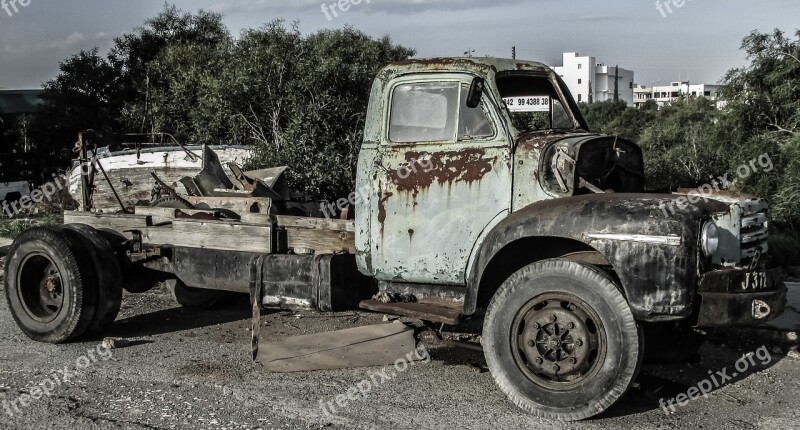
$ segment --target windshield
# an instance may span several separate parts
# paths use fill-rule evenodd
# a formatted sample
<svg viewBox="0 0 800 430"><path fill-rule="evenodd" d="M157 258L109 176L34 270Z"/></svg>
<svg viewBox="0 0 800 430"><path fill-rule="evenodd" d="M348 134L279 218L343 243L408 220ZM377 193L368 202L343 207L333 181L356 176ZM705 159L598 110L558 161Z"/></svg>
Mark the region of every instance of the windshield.
<svg viewBox="0 0 800 430"><path fill-rule="evenodd" d="M509 111L513 125L522 134L541 130L564 129L572 129L576 128L568 111L561 101L551 81L546 77L521 74L513 74L504 76L498 76L497 83L501 96Z"/></svg>

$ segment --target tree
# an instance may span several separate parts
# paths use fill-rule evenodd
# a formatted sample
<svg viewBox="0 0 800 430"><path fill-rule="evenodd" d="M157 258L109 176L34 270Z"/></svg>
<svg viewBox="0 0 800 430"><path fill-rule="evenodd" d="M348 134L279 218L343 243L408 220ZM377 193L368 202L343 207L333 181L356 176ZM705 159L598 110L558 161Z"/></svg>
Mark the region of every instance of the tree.
<svg viewBox="0 0 800 430"><path fill-rule="evenodd" d="M743 39L742 48L747 54L751 64L742 68L731 70L725 77L727 105L724 123L733 147L732 162L736 164L744 164L764 153L770 154L776 168L768 174L754 175L742 184L742 190L769 197L772 207L772 214L777 220L797 225L800 221L800 131L797 127L800 123L800 31L795 32L795 39L787 38L784 33L777 29L770 33L753 32Z"/></svg>
<svg viewBox="0 0 800 430"><path fill-rule="evenodd" d="M20 133L20 120L18 116L14 115L4 115L0 115L0 148L0 152L9 153L14 152L18 147L21 138Z"/></svg>
<svg viewBox="0 0 800 430"><path fill-rule="evenodd" d="M180 140L186 141L205 134L202 130L189 131L198 124L187 121L190 116L199 112L206 114L205 105L197 106L197 101L210 102L204 97L216 95L212 90L218 86L215 80L219 78L232 39L221 14L199 10L196 14L186 12L168 4L156 17L146 20L144 25L115 39L115 44L108 56L108 61L118 67L125 106L122 112L124 131L143 133L173 133Z"/></svg>
<svg viewBox="0 0 800 430"><path fill-rule="evenodd" d="M295 26L288 28L279 20L260 29L245 32L234 48L231 66L227 71L225 81L229 83L226 93L234 122L231 126L240 141L253 143L257 152L252 166L285 165L291 166L290 183L295 189L320 198L330 198L348 195L354 188L357 155L363 138L363 130L372 82L379 69L388 63L409 58L415 51L394 44L387 36L377 40L351 28L323 31L304 37Z"/></svg>
<svg viewBox="0 0 800 430"><path fill-rule="evenodd" d="M592 131L620 136L633 141L637 141L642 133L655 119L659 107L651 100L639 109L627 107L625 102L615 102L611 100L607 101L588 104L580 102L579 106Z"/></svg>
<svg viewBox="0 0 800 430"><path fill-rule="evenodd" d="M98 54L98 50L82 51L61 63L59 67L60 73L56 78L44 84L42 99L44 103L41 111L32 116L30 134L33 147L44 159L62 163L75 157L71 150L79 132L89 129L109 133L120 127L119 114L125 101L120 88L119 69Z"/></svg>
<svg viewBox="0 0 800 430"><path fill-rule="evenodd" d="M612 100L592 103L579 103L579 107L581 111L592 131L603 133L607 133L611 125L627 108L626 103Z"/></svg>
<svg viewBox="0 0 800 430"><path fill-rule="evenodd" d="M716 125L721 114L710 101L702 97L692 97L683 99L664 107L656 113L653 121L642 133L639 142L644 152L648 188L667 191L679 188L693 188L707 183L728 171L729 150L725 141L719 139Z"/></svg>

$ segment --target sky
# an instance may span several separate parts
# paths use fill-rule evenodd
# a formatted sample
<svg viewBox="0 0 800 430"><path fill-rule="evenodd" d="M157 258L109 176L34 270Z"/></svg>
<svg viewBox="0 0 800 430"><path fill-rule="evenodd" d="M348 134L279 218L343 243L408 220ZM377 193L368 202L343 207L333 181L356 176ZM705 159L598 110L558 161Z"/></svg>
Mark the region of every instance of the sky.
<svg viewBox="0 0 800 430"><path fill-rule="evenodd" d="M204 9L224 13L226 24L234 35L247 28L257 28L278 18L297 23L303 33L350 25L372 36L389 35L394 42L416 49L418 57L461 56L469 50L478 56L511 57L511 46L516 46L518 58L560 66L562 52L575 52L596 57L597 61L635 71L636 82L647 86L683 79L698 83L717 83L729 69L746 65L746 59L740 48L742 38L753 30L767 32L777 28L792 34L800 27L800 3L796 0L415 0L341 0L342 7L334 0L169 0L180 8L189 11ZM57 75L59 62L83 49L97 47L105 54L112 45L114 38L131 30L164 8L164 0L0 0L0 88L39 88L43 82ZM322 9L327 4L327 15Z"/></svg>

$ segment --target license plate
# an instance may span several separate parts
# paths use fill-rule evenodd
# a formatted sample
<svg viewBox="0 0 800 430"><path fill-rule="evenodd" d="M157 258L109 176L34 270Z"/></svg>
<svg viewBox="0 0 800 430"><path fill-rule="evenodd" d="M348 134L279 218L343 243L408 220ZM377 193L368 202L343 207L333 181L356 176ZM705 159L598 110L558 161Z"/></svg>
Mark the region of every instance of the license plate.
<svg viewBox="0 0 800 430"><path fill-rule="evenodd" d="M770 285L769 280L767 273L762 271L763 272L749 272L745 274L744 278L741 283L742 290L749 291L754 291L767 289Z"/></svg>
<svg viewBox="0 0 800 430"><path fill-rule="evenodd" d="M502 99L511 112L549 112L550 108L551 100L549 96L524 96L520 97L509 97Z"/></svg>

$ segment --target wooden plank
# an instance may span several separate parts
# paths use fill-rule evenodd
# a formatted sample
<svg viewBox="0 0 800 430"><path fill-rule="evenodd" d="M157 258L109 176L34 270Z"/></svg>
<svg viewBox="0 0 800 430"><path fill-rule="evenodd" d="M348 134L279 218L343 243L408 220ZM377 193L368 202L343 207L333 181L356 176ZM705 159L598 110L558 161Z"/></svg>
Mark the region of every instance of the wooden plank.
<svg viewBox="0 0 800 430"><path fill-rule="evenodd" d="M406 303L402 302L394 303L385 303L374 300L364 300L359 305L360 308L382 313L406 316L420 319L424 321L439 322L452 325L456 325L460 323L463 306L463 302L423 301L413 303Z"/></svg>
<svg viewBox="0 0 800 430"><path fill-rule="evenodd" d="M77 223L89 225L96 228L108 228L122 233L128 230L138 230L142 232L142 240L145 244L156 245L168 245L195 248L201 248L258 253L272 253L272 229L269 224L265 225L248 224L237 221L229 221L219 220L209 221L185 219L174 219L170 225L160 226L153 226L151 215L98 214L81 212L65 212L65 223ZM132 233L124 233L125 237L132 238Z"/></svg>
<svg viewBox="0 0 800 430"><path fill-rule="evenodd" d="M162 207L135 206L135 215L147 215L156 217L161 218L174 218L175 212L176 210L188 211L188 210L172 208ZM212 211L194 211L197 212L205 212L209 213Z"/></svg>
<svg viewBox="0 0 800 430"><path fill-rule="evenodd" d="M355 233L343 231L325 230L316 230L304 228L286 228L287 244L288 248L297 250L302 249L309 249L314 250L316 255L325 254L332 254L344 251L351 253L355 253Z"/></svg>
<svg viewBox="0 0 800 430"><path fill-rule="evenodd" d="M172 232L168 234L161 233L153 229L149 229L147 243L170 244L176 246L259 253L272 253L271 227L263 225L253 225L236 222L188 220L175 220L172 224Z"/></svg>
<svg viewBox="0 0 800 430"><path fill-rule="evenodd" d="M350 232L355 232L355 222L350 220L343 220L323 218L298 217L292 216L275 216L278 226L289 228L302 228L318 230L326 230Z"/></svg>
<svg viewBox="0 0 800 430"><path fill-rule="evenodd" d="M286 228L287 246L292 249L309 249L314 250L316 254L331 254L344 251L355 254L355 225L354 221L318 218L287 216L275 216L278 227Z"/></svg>
<svg viewBox="0 0 800 430"><path fill-rule="evenodd" d="M64 224L85 224L98 229L111 229L120 232L133 229L140 229L152 225L152 218L146 215L118 214L102 214L87 212L68 211L64 213Z"/></svg>
<svg viewBox="0 0 800 430"><path fill-rule="evenodd" d="M251 213L245 213L241 215L241 222L246 224L267 225L273 225L272 216L267 214Z"/></svg>

